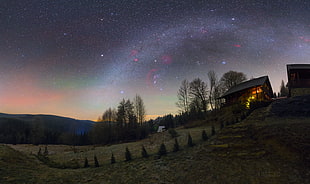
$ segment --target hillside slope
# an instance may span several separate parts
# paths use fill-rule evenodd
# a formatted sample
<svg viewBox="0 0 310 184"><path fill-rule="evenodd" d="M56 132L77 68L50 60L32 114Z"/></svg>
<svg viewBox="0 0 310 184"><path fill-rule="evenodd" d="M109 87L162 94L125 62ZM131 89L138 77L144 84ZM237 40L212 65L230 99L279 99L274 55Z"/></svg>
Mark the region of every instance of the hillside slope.
<svg viewBox="0 0 310 184"><path fill-rule="evenodd" d="M92 156L95 152L98 157L106 157L99 168L88 168L75 170L50 168L41 163L33 166L32 162L39 162L32 156L28 156L5 146L0 147L1 154L14 151L17 155L26 156L26 160L19 157L13 159L22 161L23 168L13 167L12 172L1 174L0 183L111 183L180 183L198 184L209 183L213 184L220 183L270 183L274 184L293 183L310 183L310 145L310 119L308 115L307 104L300 101L305 101L308 97L302 97L275 101L270 106L256 110L242 122L228 126L221 130L217 130L217 134L205 142L198 141L198 137L194 137L195 146L191 148L184 145L186 132L192 132L192 129L178 129L184 137L178 137L179 140L183 140L182 150L176 153L171 153L171 143L173 139L169 137L167 132L159 135L153 135L158 139L163 136L168 146L168 155L158 159L153 155L146 159L137 156L142 144L146 144L149 140L119 145L122 149L128 146L130 150L138 150L133 152L134 160L126 163L118 156L122 153L115 153L117 157L117 163L113 165L109 164L111 150L114 146L99 147L89 151L85 146L85 151L71 157L76 158L86 156L90 151ZM303 115L291 113L285 116L279 114L279 108L288 112L303 110ZM13 164L12 160L2 159L0 163L0 168ZM24 182L19 181L23 172L31 177L25 177ZM196 128L195 131L200 131L209 127ZM301 104L297 107L289 104ZM36 173L31 172L35 167Z"/></svg>

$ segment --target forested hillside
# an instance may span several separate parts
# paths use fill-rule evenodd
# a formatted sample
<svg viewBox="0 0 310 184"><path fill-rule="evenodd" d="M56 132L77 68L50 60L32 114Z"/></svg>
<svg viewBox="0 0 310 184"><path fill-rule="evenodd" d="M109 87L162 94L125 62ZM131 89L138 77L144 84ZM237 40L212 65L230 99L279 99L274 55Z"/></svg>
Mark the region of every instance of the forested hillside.
<svg viewBox="0 0 310 184"><path fill-rule="evenodd" d="M79 140L88 133L92 126L93 122L85 120L78 120L69 118L50 115L30 115L24 114L18 115L6 114L0 113L0 143L21 144L25 143L38 144L51 144L70 143L74 140L74 136L80 136Z"/></svg>

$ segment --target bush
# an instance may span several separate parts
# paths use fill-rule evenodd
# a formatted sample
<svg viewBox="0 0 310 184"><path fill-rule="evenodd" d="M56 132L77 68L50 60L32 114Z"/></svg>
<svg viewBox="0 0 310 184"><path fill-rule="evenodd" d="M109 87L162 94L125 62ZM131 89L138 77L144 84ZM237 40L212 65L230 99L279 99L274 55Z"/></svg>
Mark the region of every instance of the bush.
<svg viewBox="0 0 310 184"><path fill-rule="evenodd" d="M246 110L245 107L245 105L241 104L235 104L232 106L232 110L233 114L239 114L245 110Z"/></svg>
<svg viewBox="0 0 310 184"><path fill-rule="evenodd" d="M142 150L141 154L143 158L148 158L149 156L144 146L142 146Z"/></svg>
<svg viewBox="0 0 310 184"><path fill-rule="evenodd" d="M178 138L175 138L175 142L173 150L173 152L175 152L179 151L179 145L177 139Z"/></svg>
<svg viewBox="0 0 310 184"><path fill-rule="evenodd" d="M171 128L169 129L168 130L169 135L170 134L172 138L174 138L178 136L178 134L175 129Z"/></svg>
<svg viewBox="0 0 310 184"><path fill-rule="evenodd" d="M116 161L113 153L112 152L111 159L111 164L117 163L116 162Z"/></svg>
<svg viewBox="0 0 310 184"><path fill-rule="evenodd" d="M84 168L88 168L89 166L88 160L86 156L84 162Z"/></svg>
<svg viewBox="0 0 310 184"><path fill-rule="evenodd" d="M213 137L216 133L214 125L212 125L211 130L211 134Z"/></svg>
<svg viewBox="0 0 310 184"><path fill-rule="evenodd" d="M222 122L221 121L220 129L223 129L224 127L224 123Z"/></svg>
<svg viewBox="0 0 310 184"><path fill-rule="evenodd" d="M97 158L95 154L94 159L95 167L99 167L99 163Z"/></svg>
<svg viewBox="0 0 310 184"><path fill-rule="evenodd" d="M158 152L159 159L162 155L163 156L167 154L167 152L166 147L164 143L163 142L160 146L160 148Z"/></svg>
<svg viewBox="0 0 310 184"><path fill-rule="evenodd" d="M189 147L193 147L194 146L191 135L189 133L188 136L188 145Z"/></svg>
<svg viewBox="0 0 310 184"><path fill-rule="evenodd" d="M242 122L245 118L246 120L247 114L247 112L243 112L240 119L241 119Z"/></svg>
<svg viewBox="0 0 310 184"><path fill-rule="evenodd" d="M126 148L125 157L125 161L129 161L132 160L130 151L129 150L127 146Z"/></svg>
<svg viewBox="0 0 310 184"><path fill-rule="evenodd" d="M205 130L203 130L202 133L202 140L204 141L208 140L208 138L207 134Z"/></svg>
<svg viewBox="0 0 310 184"><path fill-rule="evenodd" d="M70 161L63 164L64 169L65 168L76 169L80 168L80 166L77 160L75 159L71 160ZM56 165L58 164L56 163L55 163Z"/></svg>

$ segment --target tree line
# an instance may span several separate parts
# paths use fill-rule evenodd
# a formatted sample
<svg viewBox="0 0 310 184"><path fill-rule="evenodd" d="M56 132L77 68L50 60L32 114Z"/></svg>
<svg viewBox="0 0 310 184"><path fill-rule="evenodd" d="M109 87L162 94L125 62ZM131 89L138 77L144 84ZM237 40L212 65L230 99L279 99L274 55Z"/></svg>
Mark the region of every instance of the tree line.
<svg viewBox="0 0 310 184"><path fill-rule="evenodd" d="M153 125L149 122L145 122L145 117L146 111L143 99L137 94L133 100L128 99L124 99L118 104L117 108L109 108L104 112L99 121L93 124L92 128L88 131L67 131L64 127L51 128L45 127L44 122L38 121L25 121L20 119L8 118L0 122L0 143L17 144L57 144L78 145L101 144L108 144L131 141L142 139L146 137L149 133L154 131Z"/></svg>
<svg viewBox="0 0 310 184"><path fill-rule="evenodd" d="M223 74L223 76L219 79L215 71L212 70L207 73L208 81L206 82L199 78L195 78L190 82L186 79L182 81L179 89L177 95L178 100L176 104L182 117L178 117L182 122L187 119L203 119L206 115L207 110L212 111L216 110L220 108L223 102L220 98L226 91L235 86L247 80L245 73L234 71L230 71ZM280 90L278 94L274 93L273 96L274 98L279 97L286 97L289 93L287 85L285 85L283 79L280 86Z"/></svg>
<svg viewBox="0 0 310 184"><path fill-rule="evenodd" d="M53 128L45 126L44 122L36 121L27 121L20 119L8 118L4 118L6 119L1 119L0 128L0 143L13 144L32 144L36 145L41 144L63 144L76 145L80 145L91 144L90 135L88 132L67 131L64 127L55 127Z"/></svg>
<svg viewBox="0 0 310 184"><path fill-rule="evenodd" d="M241 72L231 71L224 73L222 77L219 80L216 72L212 70L207 73L208 79L208 83L204 81L199 78L195 78L194 80L190 82L186 80L183 80L179 89L177 95L178 100L176 104L179 109L181 114L188 116L191 116L203 118L208 110L212 111L220 108L222 102L218 98L226 91L232 87L246 80L247 78L245 74Z"/></svg>
<svg viewBox="0 0 310 184"><path fill-rule="evenodd" d="M144 103L142 99L139 95L136 95L132 102L129 98L128 100L122 99L117 108L111 108L107 109L99 119L92 129L90 133L92 136L92 144L108 144L120 142L137 140L145 138L152 130L152 129L149 123L145 122L145 118L146 112Z"/></svg>

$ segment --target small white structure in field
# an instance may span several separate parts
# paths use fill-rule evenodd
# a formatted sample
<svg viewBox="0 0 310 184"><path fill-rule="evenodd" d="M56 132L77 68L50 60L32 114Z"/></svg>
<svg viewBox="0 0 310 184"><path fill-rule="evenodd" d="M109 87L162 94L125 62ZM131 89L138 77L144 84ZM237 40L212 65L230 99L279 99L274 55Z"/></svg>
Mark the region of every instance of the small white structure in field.
<svg viewBox="0 0 310 184"><path fill-rule="evenodd" d="M158 132L164 132L165 130L165 126L159 126L158 129L157 133Z"/></svg>

